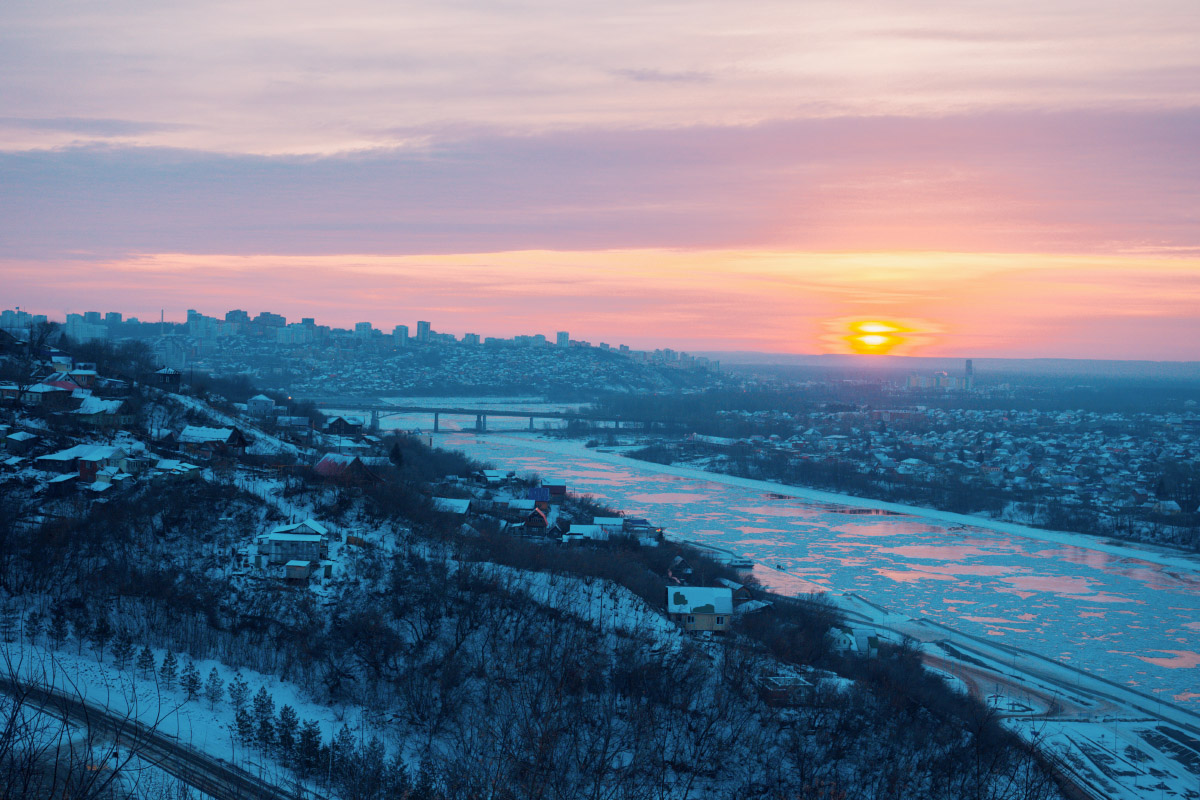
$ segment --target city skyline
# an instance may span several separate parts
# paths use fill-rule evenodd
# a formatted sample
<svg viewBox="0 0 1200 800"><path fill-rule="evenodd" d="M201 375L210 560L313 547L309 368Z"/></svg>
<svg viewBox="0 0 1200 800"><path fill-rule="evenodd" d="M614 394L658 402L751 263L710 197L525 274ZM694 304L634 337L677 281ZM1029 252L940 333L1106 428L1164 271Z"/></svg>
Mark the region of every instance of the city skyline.
<svg viewBox="0 0 1200 800"><path fill-rule="evenodd" d="M568 328L587 340L619 335L635 346L792 353L855 352L854 325L883 321L905 331L890 353L939 356L1195 359L1200 285L1200 53L1200 21L1190 3L1160 0L1130 10L1115 3L928 4L759 2L736 10L717 4L622 3L580 7L351 3L335 11L299 3L282 16L272 3L170 7L130 0L98 12L17 4L0 9L0 91L7 100L0 127L0 263L5 303L60 314L99 302L145 315L160 308L271 306L290 316L320 314L339 325L432 315L449 330L516 333L535 312L541 329Z"/></svg>

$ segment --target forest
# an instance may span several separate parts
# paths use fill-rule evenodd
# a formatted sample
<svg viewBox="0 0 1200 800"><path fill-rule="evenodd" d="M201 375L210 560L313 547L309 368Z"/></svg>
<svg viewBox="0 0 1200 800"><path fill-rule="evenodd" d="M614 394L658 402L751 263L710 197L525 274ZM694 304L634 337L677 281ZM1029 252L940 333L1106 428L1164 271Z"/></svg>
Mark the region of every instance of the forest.
<svg viewBox="0 0 1200 800"><path fill-rule="evenodd" d="M831 798L964 798L1030 800L1060 796L1038 750L1007 733L989 708L955 692L922 668L916 648L901 642L865 659L833 651L827 634L837 615L819 599L771 597L770 609L744 618L724 639L694 638L673 629L662 614L666 570L676 557L686 557L698 582L732 574L679 546L566 548L508 535L484 520L470 527L432 507L432 481L480 467L404 436L387 443L393 457L373 488L326 484L300 464L281 475L254 466L212 470L202 480L133 488L99 503L64 501L30 518L30 487L10 480L0 497L0 589L7 612L0 638L97 662L181 696L181 702L229 709L234 746L279 764L297 785L342 798ZM343 568L333 580L294 586L245 568L236 555L258 534L302 512L330 526ZM325 727L241 676L242 671L292 684L310 703L361 708L360 724ZM0 743L9 797L39 797L38 764L16 759L13 738ZM758 676L804 674L807 689L783 705L764 695ZM70 796L101 797L103 789L75 781ZM10 719L26 718L18 703L5 707ZM194 661L221 664L201 674Z"/></svg>

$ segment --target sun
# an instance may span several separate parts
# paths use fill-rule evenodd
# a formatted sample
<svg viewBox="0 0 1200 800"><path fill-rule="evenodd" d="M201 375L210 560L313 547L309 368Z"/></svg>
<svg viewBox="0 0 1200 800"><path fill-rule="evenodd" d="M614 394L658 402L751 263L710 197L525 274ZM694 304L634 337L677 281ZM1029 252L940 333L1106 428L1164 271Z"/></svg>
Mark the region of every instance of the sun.
<svg viewBox="0 0 1200 800"><path fill-rule="evenodd" d="M845 337L852 351L859 354L886 354L905 340L901 335L906 329L893 323L876 320L856 321L850 325L851 334Z"/></svg>

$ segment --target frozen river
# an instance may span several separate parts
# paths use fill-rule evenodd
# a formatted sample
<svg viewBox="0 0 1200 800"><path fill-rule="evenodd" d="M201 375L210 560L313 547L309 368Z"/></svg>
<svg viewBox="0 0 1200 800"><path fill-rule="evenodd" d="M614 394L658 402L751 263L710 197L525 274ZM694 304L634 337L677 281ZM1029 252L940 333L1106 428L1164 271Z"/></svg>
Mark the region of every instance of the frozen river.
<svg viewBox="0 0 1200 800"><path fill-rule="evenodd" d="M512 433L485 435L445 433L435 443L519 473L537 471L545 480L566 482L573 491L591 494L626 513L644 516L667 528L669 536L716 544L782 570L760 569L757 576L771 588L789 593L817 591L854 592L893 611L931 619L967 633L993 637L1192 709L1200 709L1200 572L1094 549L1084 537L1063 537L1063 543L960 525L932 518L814 502L786 496L790 488L776 485L774 492L728 482L715 475L711 480L660 472L656 466L559 442Z"/></svg>
<svg viewBox="0 0 1200 800"><path fill-rule="evenodd" d="M705 477L533 435L499 430L484 436L447 430L433 442L518 473L538 472L545 480L565 482L573 492L587 493L628 514L644 516L667 528L668 536L718 545L769 566L755 570L759 579L773 590L794 594L812 591L853 592L894 612L930 619L970 634L987 637L1040 654L1195 711L1200 709L1200 561L1154 551L1145 556L1086 537L1033 531L999 532L924 513L901 514L803 499L805 490L720 476ZM400 418L384 420L385 427L428 427L428 421ZM528 425L511 419L513 429Z"/></svg>

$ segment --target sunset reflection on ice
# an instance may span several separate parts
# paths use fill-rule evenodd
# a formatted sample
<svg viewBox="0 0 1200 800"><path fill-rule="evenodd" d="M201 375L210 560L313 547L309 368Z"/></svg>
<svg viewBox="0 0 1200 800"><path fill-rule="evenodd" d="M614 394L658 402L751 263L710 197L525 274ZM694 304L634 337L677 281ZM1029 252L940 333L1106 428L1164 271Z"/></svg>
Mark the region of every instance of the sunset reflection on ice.
<svg viewBox="0 0 1200 800"><path fill-rule="evenodd" d="M644 516L665 527L670 537L702 541L747 555L760 563L753 576L771 590L796 595L817 592L855 593L894 612L931 620L970 634L991 637L1123 683L1136 673L1145 691L1160 691L1187 705L1200 706L1200 695L1193 691L1200 682L1200 581L1195 575L1173 571L1152 563L1095 550L892 513L858 513L844 505L805 502L780 491L768 492L717 481L661 473L642 463L509 436L450 434L439 443L521 474L532 471L636 516Z"/></svg>

